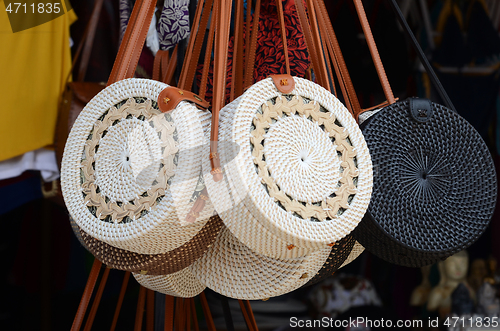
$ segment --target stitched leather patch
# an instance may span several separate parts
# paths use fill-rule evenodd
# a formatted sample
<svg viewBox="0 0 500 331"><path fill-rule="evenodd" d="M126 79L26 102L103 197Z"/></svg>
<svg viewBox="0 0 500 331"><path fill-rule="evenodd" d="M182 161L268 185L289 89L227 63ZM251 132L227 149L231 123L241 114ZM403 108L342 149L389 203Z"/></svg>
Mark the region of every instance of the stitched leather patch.
<svg viewBox="0 0 500 331"><path fill-rule="evenodd" d="M432 116L432 110L431 101L427 99L423 98L409 98L410 113L412 117L415 121L423 123L428 121Z"/></svg>
<svg viewBox="0 0 500 331"><path fill-rule="evenodd" d="M271 75L270 77L272 78L275 85L280 92L284 94L290 94L293 90L295 88L295 84L294 80L292 76L287 74L282 74L278 75Z"/></svg>
<svg viewBox="0 0 500 331"><path fill-rule="evenodd" d="M169 112L176 108L180 101L185 101L192 102L196 104L198 108L207 109L209 108L210 104L197 95L191 92L174 87L170 86L161 91L159 95L157 100L159 109L163 112Z"/></svg>

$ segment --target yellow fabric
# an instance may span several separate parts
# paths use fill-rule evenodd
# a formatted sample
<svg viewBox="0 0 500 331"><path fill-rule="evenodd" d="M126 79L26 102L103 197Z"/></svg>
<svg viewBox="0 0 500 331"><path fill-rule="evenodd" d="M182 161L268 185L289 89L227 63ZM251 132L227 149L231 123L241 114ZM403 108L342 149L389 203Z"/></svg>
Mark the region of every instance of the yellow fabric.
<svg viewBox="0 0 500 331"><path fill-rule="evenodd" d="M8 159L45 146L53 144L59 99L62 92L71 67L71 58L69 42L70 37L69 26L77 19L73 10L53 20L30 29L13 34L3 0L0 6L0 154L0 161Z"/></svg>

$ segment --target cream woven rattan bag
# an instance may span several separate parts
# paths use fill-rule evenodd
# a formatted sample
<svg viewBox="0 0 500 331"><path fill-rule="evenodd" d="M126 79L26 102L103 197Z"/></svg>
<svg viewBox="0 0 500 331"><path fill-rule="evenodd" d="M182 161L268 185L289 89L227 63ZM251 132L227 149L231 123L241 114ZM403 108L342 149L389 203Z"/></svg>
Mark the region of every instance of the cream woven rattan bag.
<svg viewBox="0 0 500 331"><path fill-rule="evenodd" d="M271 258L254 252L236 238L227 228L223 227L215 241L201 257L188 267L200 282L222 295L236 299L249 300L258 300L282 295L290 292L302 286L312 279L323 266L331 251L330 247L323 248L303 257L283 259Z"/></svg>
<svg viewBox="0 0 500 331"><path fill-rule="evenodd" d="M322 248L328 247L351 232L362 218L370 201L372 182L372 167L367 147L360 130L352 116L342 103L324 88L308 80L291 76L287 78L267 78L253 85L240 97L223 108L220 113L219 132L219 156L222 166L223 180L215 182L210 175L205 175L205 182L210 196L218 213L231 232L245 245L257 253L274 258L293 258L303 256ZM294 84L287 93L280 92L277 86L284 83ZM209 162L204 162L204 172L208 173L210 168Z"/></svg>
<svg viewBox="0 0 500 331"><path fill-rule="evenodd" d="M72 217L83 231L97 239L119 248L142 254L160 254L176 249L193 238L213 215L213 208L210 201L206 201L205 208L193 217L189 214L196 200L193 195L199 182L201 171L201 140L210 124L210 112L196 108L193 103L182 101L170 113L161 113L158 100L161 92L167 89L168 85L157 81L142 79L124 79L108 86L88 103L76 121L69 135L64 153L61 172L61 184L65 202ZM165 102L171 99L163 98Z"/></svg>

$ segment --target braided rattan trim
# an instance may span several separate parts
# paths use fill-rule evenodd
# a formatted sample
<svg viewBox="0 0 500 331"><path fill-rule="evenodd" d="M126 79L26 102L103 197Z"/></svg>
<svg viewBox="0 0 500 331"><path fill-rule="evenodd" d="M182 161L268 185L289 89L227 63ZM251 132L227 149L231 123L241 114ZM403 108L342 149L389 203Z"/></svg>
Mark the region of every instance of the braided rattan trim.
<svg viewBox="0 0 500 331"><path fill-rule="evenodd" d="M305 257L286 259L274 259L256 253L240 242L228 229L223 227L215 241L203 255L200 259L194 262L189 268L201 282L211 289L225 296L237 299L248 300L264 299L285 294L299 288L310 280L322 267L330 254L331 248L329 247L318 250Z"/></svg>
<svg viewBox="0 0 500 331"><path fill-rule="evenodd" d="M163 198L168 187L168 179L174 175L175 171L174 157L178 150L174 137L175 127L171 121L167 121L166 116L154 116L162 113L153 107L150 99L138 104L134 98L129 98L124 105L118 108L115 106L110 109L103 119L96 122L89 138L85 145L82 163L83 179L82 190L85 195L85 202L89 208L96 207L95 213L97 218L105 220L110 216L111 221L117 223L128 217L133 220L141 217L143 213L148 211L156 205L158 200ZM122 120L129 118L132 117L150 121L150 125L154 127L161 141L160 146L163 150L157 176L151 184L156 183L150 186L146 191L136 195L132 202L130 198L117 202L114 196L109 197L97 192L101 190L95 182L94 166L96 159L96 152L103 137L111 126ZM127 189L122 187L119 189Z"/></svg>
<svg viewBox="0 0 500 331"><path fill-rule="evenodd" d="M348 141L348 133L341 127L332 113L320 110L320 105L315 102L306 103L302 97L294 96L289 100L284 96L278 96L274 102L268 101L262 106L262 114L257 114L253 121L255 128L251 133L251 141L253 148L252 154L254 157L253 161L257 166L257 171L270 196L280 203L286 211L295 213L305 220L313 218L321 221L338 217L340 209L349 209L348 199L353 197L357 191L355 184L355 179L359 173L354 163L356 155L352 145ZM295 199L281 189L271 175L265 159L266 155L264 148L265 137L274 121L280 121L283 117L300 116L304 120L309 119L319 126L332 138L337 150L340 155L342 171L335 193L330 192L333 196L321 201L321 205ZM308 183L294 183L299 189L307 189Z"/></svg>
<svg viewBox="0 0 500 331"><path fill-rule="evenodd" d="M134 278L143 286L151 290L176 297L191 298L201 293L206 288L203 284L202 285L188 268L169 275L145 275L138 273L133 273Z"/></svg>

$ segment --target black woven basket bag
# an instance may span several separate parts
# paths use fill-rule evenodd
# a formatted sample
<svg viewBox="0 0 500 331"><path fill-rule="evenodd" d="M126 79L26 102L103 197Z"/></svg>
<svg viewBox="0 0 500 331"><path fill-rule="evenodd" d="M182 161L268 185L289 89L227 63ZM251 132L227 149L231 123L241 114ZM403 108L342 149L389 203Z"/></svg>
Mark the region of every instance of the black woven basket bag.
<svg viewBox="0 0 500 331"><path fill-rule="evenodd" d="M457 114L428 62L394 1L393 5L403 26L417 49L426 69L449 108L423 99L413 98L395 103L360 0L354 0L386 97L391 104L379 110L359 115L361 127L369 149L374 169L374 177L372 197L367 213L352 234L365 248L383 259L395 264L412 267L418 267L434 263L470 246L486 229L494 211L497 193L497 181L493 160L485 143L479 134L467 121Z"/></svg>
<svg viewBox="0 0 500 331"><path fill-rule="evenodd" d="M495 207L497 190L497 183L494 165L489 150L479 134L470 124L455 112L441 105L424 100L411 99L393 104L384 108L361 125L375 167L372 200L365 216L353 233L355 237L365 248L389 262L414 267L431 264L464 249L477 240L489 223ZM418 104L412 113L410 104ZM427 109L420 105L427 103Z"/></svg>

